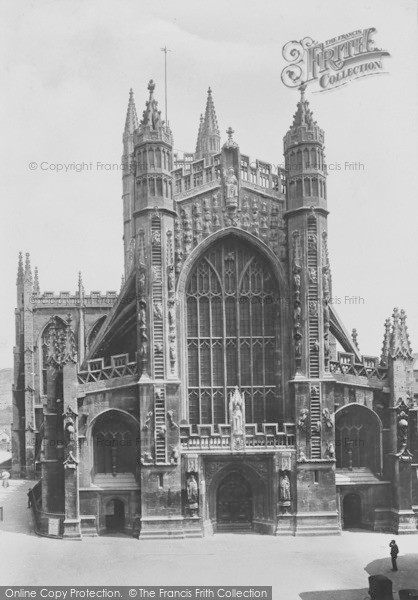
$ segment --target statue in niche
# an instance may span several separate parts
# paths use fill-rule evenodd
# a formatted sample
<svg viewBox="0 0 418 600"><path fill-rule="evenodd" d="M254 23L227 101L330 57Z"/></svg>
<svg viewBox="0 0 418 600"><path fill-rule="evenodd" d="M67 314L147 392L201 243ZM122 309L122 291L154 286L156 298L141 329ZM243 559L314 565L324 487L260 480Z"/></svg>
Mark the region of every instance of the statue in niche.
<svg viewBox="0 0 418 600"><path fill-rule="evenodd" d="M225 182L226 200L227 207L236 207L238 199L238 182L233 170L234 169L230 168L224 171Z"/></svg>
<svg viewBox="0 0 418 600"><path fill-rule="evenodd" d="M193 517L196 513L198 508L198 499L199 495L198 490L198 484L194 473L190 473L187 478L186 484L187 502L192 515Z"/></svg>
<svg viewBox="0 0 418 600"><path fill-rule="evenodd" d="M167 283L168 291L172 291L174 290L175 282L175 277L173 264L168 266Z"/></svg>
<svg viewBox="0 0 418 600"><path fill-rule="evenodd" d="M235 435L242 435L244 432L244 399L243 394L241 395L237 386L232 394L231 392L230 401L230 414L232 434Z"/></svg>
<svg viewBox="0 0 418 600"><path fill-rule="evenodd" d="M287 473L284 473L280 478L279 487L280 485L280 500L283 501L287 502L291 500L290 484L290 480Z"/></svg>

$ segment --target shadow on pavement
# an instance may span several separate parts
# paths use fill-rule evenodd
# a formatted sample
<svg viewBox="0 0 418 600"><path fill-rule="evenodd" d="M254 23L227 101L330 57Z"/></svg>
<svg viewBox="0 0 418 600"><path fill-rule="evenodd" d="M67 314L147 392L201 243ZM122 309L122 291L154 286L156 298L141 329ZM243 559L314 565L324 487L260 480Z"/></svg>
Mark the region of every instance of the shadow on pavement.
<svg viewBox="0 0 418 600"><path fill-rule="evenodd" d="M400 553L397 560L398 571L394 573L391 569L391 562L390 557L374 560L365 567L366 572L370 575L378 574L382 574L392 580L393 584L393 589L397 591L401 589L414 588L418 588L418 554L404 554ZM401 547L401 542L398 543Z"/></svg>
<svg viewBox="0 0 418 600"><path fill-rule="evenodd" d="M365 583L368 584L368 576L382 574L392 581L394 597L398 598L397 591L404 589L418 588L418 554L400 554L398 558L398 571L394 573L391 569L391 561L390 556L374 560L365 567L365 570L368 575L365 577ZM368 587L360 589L354 590L313 591L300 593L301 600L363 600L368 597Z"/></svg>

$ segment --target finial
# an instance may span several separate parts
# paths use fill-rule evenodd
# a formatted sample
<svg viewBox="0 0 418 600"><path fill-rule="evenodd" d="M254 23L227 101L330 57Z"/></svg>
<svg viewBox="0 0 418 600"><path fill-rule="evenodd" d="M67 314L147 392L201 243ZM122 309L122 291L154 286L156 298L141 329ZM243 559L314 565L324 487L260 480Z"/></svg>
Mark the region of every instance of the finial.
<svg viewBox="0 0 418 600"><path fill-rule="evenodd" d="M306 84L307 83L302 82L298 89L300 89L299 90L301 94L301 101L303 102L305 99Z"/></svg>
<svg viewBox="0 0 418 600"><path fill-rule="evenodd" d="M122 290L125 284L125 277L123 274L121 277L121 284L120 289Z"/></svg>
<svg viewBox="0 0 418 600"><path fill-rule="evenodd" d="M229 127L226 131L226 132L228 135L228 141L232 141L232 138L234 131L230 125Z"/></svg>
<svg viewBox="0 0 418 600"><path fill-rule="evenodd" d="M131 87L130 90L129 94L131 99L133 98L133 90Z"/></svg>
<svg viewBox="0 0 418 600"><path fill-rule="evenodd" d="M211 95L212 91L210 86L208 89L208 95Z"/></svg>
<svg viewBox="0 0 418 600"><path fill-rule="evenodd" d="M155 88L155 84L152 79L150 81L149 80L148 89L150 92L152 94Z"/></svg>

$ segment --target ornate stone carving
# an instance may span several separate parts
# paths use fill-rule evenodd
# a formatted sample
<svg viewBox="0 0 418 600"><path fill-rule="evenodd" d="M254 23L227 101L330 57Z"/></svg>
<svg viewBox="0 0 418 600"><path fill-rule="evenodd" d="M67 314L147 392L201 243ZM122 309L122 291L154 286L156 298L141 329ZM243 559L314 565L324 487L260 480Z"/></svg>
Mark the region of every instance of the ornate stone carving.
<svg viewBox="0 0 418 600"><path fill-rule="evenodd" d="M63 463L64 469L69 469L73 470L77 469L79 462L75 457L71 451L70 451L66 459Z"/></svg>
<svg viewBox="0 0 418 600"><path fill-rule="evenodd" d="M147 327L146 308L146 304L143 300L139 302L138 318L139 334L139 355L144 369L147 364L148 360L148 338Z"/></svg>
<svg viewBox="0 0 418 600"><path fill-rule="evenodd" d="M408 448L409 416L409 411L413 404L408 398L408 402L401 398L400 397L395 407L397 418L398 451L397 456L401 462L412 462L413 455L410 452Z"/></svg>
<svg viewBox="0 0 418 600"><path fill-rule="evenodd" d="M167 411L167 418L169 425L170 428L173 429L178 429L178 424L174 421L174 417L175 415L174 410L171 410Z"/></svg>
<svg viewBox="0 0 418 600"><path fill-rule="evenodd" d="M153 421L153 413L152 411L148 411L146 417L143 427L143 430L146 431L150 429L152 425Z"/></svg>
<svg viewBox="0 0 418 600"><path fill-rule="evenodd" d="M162 307L162 303L160 302L154 302L153 307L154 320L162 320L163 316Z"/></svg>
<svg viewBox="0 0 418 600"><path fill-rule="evenodd" d="M152 465L154 462L152 455L150 452L143 452L140 459L141 465L146 466Z"/></svg>
<svg viewBox="0 0 418 600"><path fill-rule="evenodd" d="M326 428L329 430L333 429L334 423L333 414L332 416L329 410L329 409L325 407L322 411L322 417Z"/></svg>
<svg viewBox="0 0 418 600"><path fill-rule="evenodd" d="M306 408L301 408L297 425L300 430L305 431L307 428L307 423L309 414L309 410Z"/></svg>
<svg viewBox="0 0 418 600"><path fill-rule="evenodd" d="M335 459L335 450L334 443L332 442L327 442L326 445L326 453L329 459Z"/></svg>

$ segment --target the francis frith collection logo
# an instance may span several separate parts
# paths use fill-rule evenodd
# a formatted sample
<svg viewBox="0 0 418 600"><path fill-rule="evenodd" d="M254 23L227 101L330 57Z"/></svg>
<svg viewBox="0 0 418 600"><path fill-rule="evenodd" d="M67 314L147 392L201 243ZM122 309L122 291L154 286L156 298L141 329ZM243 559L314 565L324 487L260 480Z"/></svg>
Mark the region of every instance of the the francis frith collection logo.
<svg viewBox="0 0 418 600"><path fill-rule="evenodd" d="M288 87L297 87L304 83L313 87L312 92L324 92L333 90L357 79L385 73L383 63L383 57L389 57L390 53L377 47L372 37L376 32L376 28L367 28L338 36L321 43L315 42L311 37L306 37L300 41L290 41L284 46L282 51L283 57L289 64L284 67L281 76L283 83Z"/></svg>

